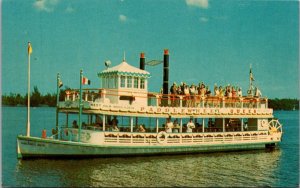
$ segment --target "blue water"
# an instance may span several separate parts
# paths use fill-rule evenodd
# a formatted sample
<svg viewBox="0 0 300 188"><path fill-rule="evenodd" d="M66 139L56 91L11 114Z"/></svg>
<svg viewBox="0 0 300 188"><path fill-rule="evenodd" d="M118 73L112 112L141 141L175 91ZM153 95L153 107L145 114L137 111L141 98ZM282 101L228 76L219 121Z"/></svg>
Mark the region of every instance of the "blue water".
<svg viewBox="0 0 300 188"><path fill-rule="evenodd" d="M137 187L186 186L190 187L209 186L233 186L237 187L254 186L299 187L299 111L278 111L274 113L283 125L284 137L279 149L272 151L262 151L233 152L202 154L168 156L117 158L72 159L46 159L18 160L16 153L16 136L19 134L25 134L26 128L26 108L22 107L2 107L2 185L12 187L84 187L91 186L93 187L106 186L118 187L122 186ZM49 133L55 124L55 108L32 108L31 123L31 135L41 136L41 129L46 128ZM60 116L60 121L62 124L65 120L65 116Z"/></svg>

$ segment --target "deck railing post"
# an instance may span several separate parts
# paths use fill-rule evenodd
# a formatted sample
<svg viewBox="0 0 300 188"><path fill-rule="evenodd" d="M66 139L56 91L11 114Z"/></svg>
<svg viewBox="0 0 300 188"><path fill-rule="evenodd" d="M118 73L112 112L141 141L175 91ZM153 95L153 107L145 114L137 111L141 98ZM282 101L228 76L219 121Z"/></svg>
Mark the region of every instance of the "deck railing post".
<svg viewBox="0 0 300 188"><path fill-rule="evenodd" d="M183 123L182 122L182 117L180 120L180 133L182 133L182 127Z"/></svg>
<svg viewBox="0 0 300 188"><path fill-rule="evenodd" d="M159 122L158 118L156 118L156 133L158 133L158 126Z"/></svg>
<svg viewBox="0 0 300 188"><path fill-rule="evenodd" d="M102 121L103 127L103 131L105 131L105 127L106 117L104 113L103 116L103 123Z"/></svg>
<svg viewBox="0 0 300 188"><path fill-rule="evenodd" d="M130 120L131 132L133 132L133 117L130 117Z"/></svg>

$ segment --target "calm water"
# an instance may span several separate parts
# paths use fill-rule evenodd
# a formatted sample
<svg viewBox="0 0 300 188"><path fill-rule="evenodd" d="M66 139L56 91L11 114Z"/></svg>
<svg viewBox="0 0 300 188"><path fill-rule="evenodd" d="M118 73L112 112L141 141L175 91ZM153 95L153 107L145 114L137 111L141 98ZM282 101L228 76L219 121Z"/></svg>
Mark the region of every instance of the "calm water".
<svg viewBox="0 0 300 188"><path fill-rule="evenodd" d="M2 185L12 187L44 187L105 186L119 187L120 186L148 186L174 186L197 186L256 186L267 186L294 187L299 186L299 111L279 111L274 113L280 120L284 127L284 137L279 149L274 151L266 151L234 152L188 155L147 157L117 158L106 158L84 159L77 160L73 159L46 159L18 160L16 153L16 136L19 134L25 134L26 127L26 108L2 107ZM41 128L46 128L49 133L55 124L55 108L33 108L31 112L32 113L31 128L31 134L41 136ZM61 116L62 123L65 116Z"/></svg>

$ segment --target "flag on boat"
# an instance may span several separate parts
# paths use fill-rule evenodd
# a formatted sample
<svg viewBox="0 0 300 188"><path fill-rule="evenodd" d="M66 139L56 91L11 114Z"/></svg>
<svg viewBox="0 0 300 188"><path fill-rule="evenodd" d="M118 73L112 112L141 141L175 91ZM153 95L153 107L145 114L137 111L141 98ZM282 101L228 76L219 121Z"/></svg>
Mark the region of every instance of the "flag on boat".
<svg viewBox="0 0 300 188"><path fill-rule="evenodd" d="M82 79L82 84L84 85L88 85L86 84L90 85L91 82L88 78L84 77Z"/></svg>
<svg viewBox="0 0 300 188"><path fill-rule="evenodd" d="M32 52L32 49L31 44L32 43L28 42L28 54L29 56Z"/></svg>
<svg viewBox="0 0 300 188"><path fill-rule="evenodd" d="M60 89L63 85L63 81L62 83L61 79L59 79L58 86Z"/></svg>
<svg viewBox="0 0 300 188"><path fill-rule="evenodd" d="M251 81L254 81L254 79L251 68L250 69L250 77Z"/></svg>

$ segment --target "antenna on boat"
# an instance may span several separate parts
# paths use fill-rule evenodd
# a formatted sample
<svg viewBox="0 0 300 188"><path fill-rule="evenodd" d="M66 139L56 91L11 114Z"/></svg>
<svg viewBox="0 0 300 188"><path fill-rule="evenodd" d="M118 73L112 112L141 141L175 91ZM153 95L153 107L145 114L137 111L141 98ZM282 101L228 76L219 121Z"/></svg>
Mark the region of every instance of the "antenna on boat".
<svg viewBox="0 0 300 188"><path fill-rule="evenodd" d="M126 55L124 50L123 58L123 62L127 61L126 60Z"/></svg>

